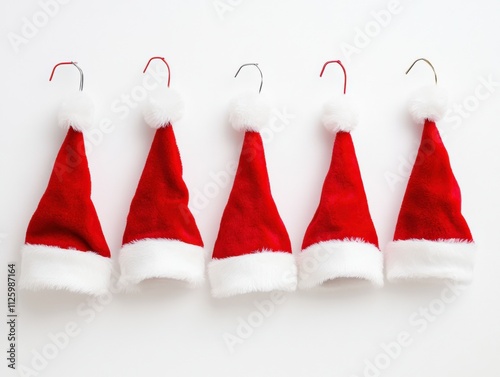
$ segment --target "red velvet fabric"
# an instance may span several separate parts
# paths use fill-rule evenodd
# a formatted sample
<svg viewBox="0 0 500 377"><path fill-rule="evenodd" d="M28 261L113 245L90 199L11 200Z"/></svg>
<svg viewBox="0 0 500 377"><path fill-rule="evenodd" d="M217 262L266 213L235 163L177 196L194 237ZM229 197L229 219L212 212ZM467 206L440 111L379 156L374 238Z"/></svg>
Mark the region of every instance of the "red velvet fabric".
<svg viewBox="0 0 500 377"><path fill-rule="evenodd" d="M70 128L57 156L54 167L48 185L28 226L26 237L26 244L51 246L66 249L74 249L82 251L93 251L104 257L110 257L110 251L104 237L96 211L91 198L91 179L84 147L83 133Z"/></svg>
<svg viewBox="0 0 500 377"><path fill-rule="evenodd" d="M361 239L378 247L378 238L371 218L364 188L354 147L350 133L346 132L338 132L335 139L330 167L325 179L321 195L320 202L312 220L307 229L303 241L302 250L321 241L352 239L356 238Z"/></svg>
<svg viewBox="0 0 500 377"><path fill-rule="evenodd" d="M469 241L473 240L469 227L461 212L461 192L450 165L449 156L434 122L426 120L424 126L420 147L410 176L397 223L394 240L421 239L429 240L452 239L457 239Z"/></svg>
<svg viewBox="0 0 500 377"><path fill-rule="evenodd" d="M271 193L265 157L261 135L256 132L246 131L243 145L233 186L221 220L218 236L214 247L213 258L218 259L249 254L264 250L273 251L291 252L291 245L286 228L279 214Z"/></svg>
<svg viewBox="0 0 500 377"><path fill-rule="evenodd" d="M203 247L203 242L195 220L188 207L189 195L188 190L182 176L182 164L173 129L171 125L157 129L141 178L132 201L123 238L123 245L138 240L149 238L154 239L161 238L177 240Z"/></svg>

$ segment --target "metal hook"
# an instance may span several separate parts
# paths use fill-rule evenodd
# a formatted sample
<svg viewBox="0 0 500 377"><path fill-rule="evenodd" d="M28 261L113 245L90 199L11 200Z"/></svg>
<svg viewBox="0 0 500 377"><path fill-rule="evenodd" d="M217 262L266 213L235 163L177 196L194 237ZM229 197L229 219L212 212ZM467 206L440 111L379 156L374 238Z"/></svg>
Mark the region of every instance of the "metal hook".
<svg viewBox="0 0 500 377"><path fill-rule="evenodd" d="M405 74L408 74L409 72L418 61L425 61L432 69L434 73L435 84L437 85L438 81L437 74L434 67L430 62L430 61L424 58L420 58L416 60L415 60L411 66L408 69Z"/></svg>
<svg viewBox="0 0 500 377"><path fill-rule="evenodd" d="M248 66L252 65L256 67L259 71L260 72L261 80L259 90L259 94L260 94L262 89L263 83L263 74L259 66L258 67L258 63L248 63L240 66L234 77L236 78L238 75L240 71L244 66Z"/></svg>
<svg viewBox="0 0 500 377"><path fill-rule="evenodd" d="M346 94L347 76L345 68L340 60L335 60L331 61L327 61L323 66L320 75L321 78L327 65L332 63L336 63L340 65L343 71L344 75L344 84L343 93Z"/></svg>
<svg viewBox="0 0 500 377"><path fill-rule="evenodd" d="M167 62L164 57L153 57L151 58L150 58L146 66L143 71L143 73L145 73L151 61L157 59L161 60L166 64L168 71L168 76L167 87L170 87L170 81L171 73L169 65Z"/></svg>
<svg viewBox="0 0 500 377"><path fill-rule="evenodd" d="M83 71L82 70L77 64L77 62L69 61L71 62L63 62L59 63L54 66L50 76L49 81L52 81L55 71L58 66L63 65L71 64L73 65L79 70L80 74L80 82L79 91L83 91L84 75Z"/></svg>

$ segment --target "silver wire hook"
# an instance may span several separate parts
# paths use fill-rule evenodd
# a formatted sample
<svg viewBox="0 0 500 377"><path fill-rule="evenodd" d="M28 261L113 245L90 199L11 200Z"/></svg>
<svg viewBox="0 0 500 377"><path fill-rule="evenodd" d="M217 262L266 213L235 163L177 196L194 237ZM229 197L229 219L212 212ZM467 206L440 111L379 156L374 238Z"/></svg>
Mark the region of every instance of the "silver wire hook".
<svg viewBox="0 0 500 377"><path fill-rule="evenodd" d="M259 71L260 72L261 80L259 90L259 94L260 94L262 89L263 83L263 74L259 66L258 67L258 63L248 63L241 65L236 73L234 77L236 78L238 75L240 71L243 67L252 65L256 67Z"/></svg>
<svg viewBox="0 0 500 377"><path fill-rule="evenodd" d="M83 91L84 78L84 74L82 70L77 64L77 62L69 61L71 62L63 62L59 63L54 66L50 76L49 81L52 81L55 71L58 66L63 65L71 64L73 65L79 70L80 74L80 82L79 91Z"/></svg>
<svg viewBox="0 0 500 377"><path fill-rule="evenodd" d="M405 74L408 74L409 72L418 61L423 61L427 63L432 69L434 73L435 84L437 85L438 81L437 73L436 72L434 67L430 61L424 58L420 58L416 60L412 63L412 64L408 69Z"/></svg>

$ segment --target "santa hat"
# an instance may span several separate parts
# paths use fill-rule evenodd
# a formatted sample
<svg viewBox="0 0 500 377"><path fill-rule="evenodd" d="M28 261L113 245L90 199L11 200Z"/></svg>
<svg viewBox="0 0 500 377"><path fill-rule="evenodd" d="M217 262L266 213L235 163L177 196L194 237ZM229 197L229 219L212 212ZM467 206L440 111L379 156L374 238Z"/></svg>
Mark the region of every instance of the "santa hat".
<svg viewBox="0 0 500 377"><path fill-rule="evenodd" d="M119 255L119 262L121 271L120 282L126 289L132 288L145 279L158 278L167 278L185 281L192 285L198 285L204 281L205 259L203 242L195 220L188 207L189 193L182 176L182 164L172 124L182 117L184 106L179 94L169 87L161 96L151 96L143 109L144 118L147 124L156 130L149 154L135 194L132 200L123 239L123 245Z"/></svg>
<svg viewBox="0 0 500 377"><path fill-rule="evenodd" d="M344 95L336 97L325 105L322 123L326 129L336 134L330 167L325 179L319 205L313 218L306 231L302 246L302 250L297 259L299 275L299 288L311 288L337 278L355 278L366 279L378 286L383 286L383 257L378 247L378 239L371 217L354 147L350 133L358 124L358 114L348 96Z"/></svg>
<svg viewBox="0 0 500 377"><path fill-rule="evenodd" d="M69 130L57 156L48 185L28 226L25 243L22 249L22 261L20 283L21 288L34 290L43 289L65 289L69 291L98 295L107 291L111 274L110 252L102 231L98 217L91 198L91 181L85 149L82 131L92 125L93 103L82 91L64 102L59 114L59 124Z"/></svg>
<svg viewBox="0 0 500 377"><path fill-rule="evenodd" d="M212 259L208 266L208 273L214 298L259 291L264 292L275 290L292 291L296 289L296 268L287 231L279 214L271 193L262 140L259 130L266 126L271 112L268 105L259 94L246 94L236 99L232 104L229 121L235 129L245 132L239 163L232 189L221 220L219 232L215 244Z"/></svg>
<svg viewBox="0 0 500 377"><path fill-rule="evenodd" d="M435 123L445 116L447 101L446 92L434 85L420 89L410 102L410 112L417 125L423 125L422 138L416 159L408 183L399 214L393 241L389 244L385 253L385 263L388 280L419 278L444 278L464 282L472 280L475 249L475 245L467 223L461 212L461 195L459 186L451 168L448 154Z"/></svg>

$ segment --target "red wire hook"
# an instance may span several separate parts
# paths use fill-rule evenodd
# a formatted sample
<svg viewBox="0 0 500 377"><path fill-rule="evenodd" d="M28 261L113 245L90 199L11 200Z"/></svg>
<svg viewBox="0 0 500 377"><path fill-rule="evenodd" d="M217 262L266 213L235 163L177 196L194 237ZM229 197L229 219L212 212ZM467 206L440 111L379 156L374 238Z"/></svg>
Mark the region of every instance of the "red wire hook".
<svg viewBox="0 0 500 377"><path fill-rule="evenodd" d="M143 73L145 73L149 65L152 60L159 59L163 61L166 65L168 70L168 76L167 87L170 87L170 80L171 74L169 65L165 59L164 57L154 57L150 58L146 66L143 71Z"/></svg>
<svg viewBox="0 0 500 377"><path fill-rule="evenodd" d="M69 64L73 65L79 70L80 74L80 85L79 90L82 91L83 89L84 75L82 70L77 64L77 62L70 61L68 62L61 62L55 65L52 70L49 80L50 81L52 81L56 68L61 65L69 65Z"/></svg>
<svg viewBox="0 0 500 377"><path fill-rule="evenodd" d="M347 76L346 71L341 61L339 60L335 60L331 61L328 61L324 64L320 74L320 76L321 78L327 65L331 63L336 63L340 65L343 71L344 75L344 86L343 93L346 94L346 92Z"/></svg>

